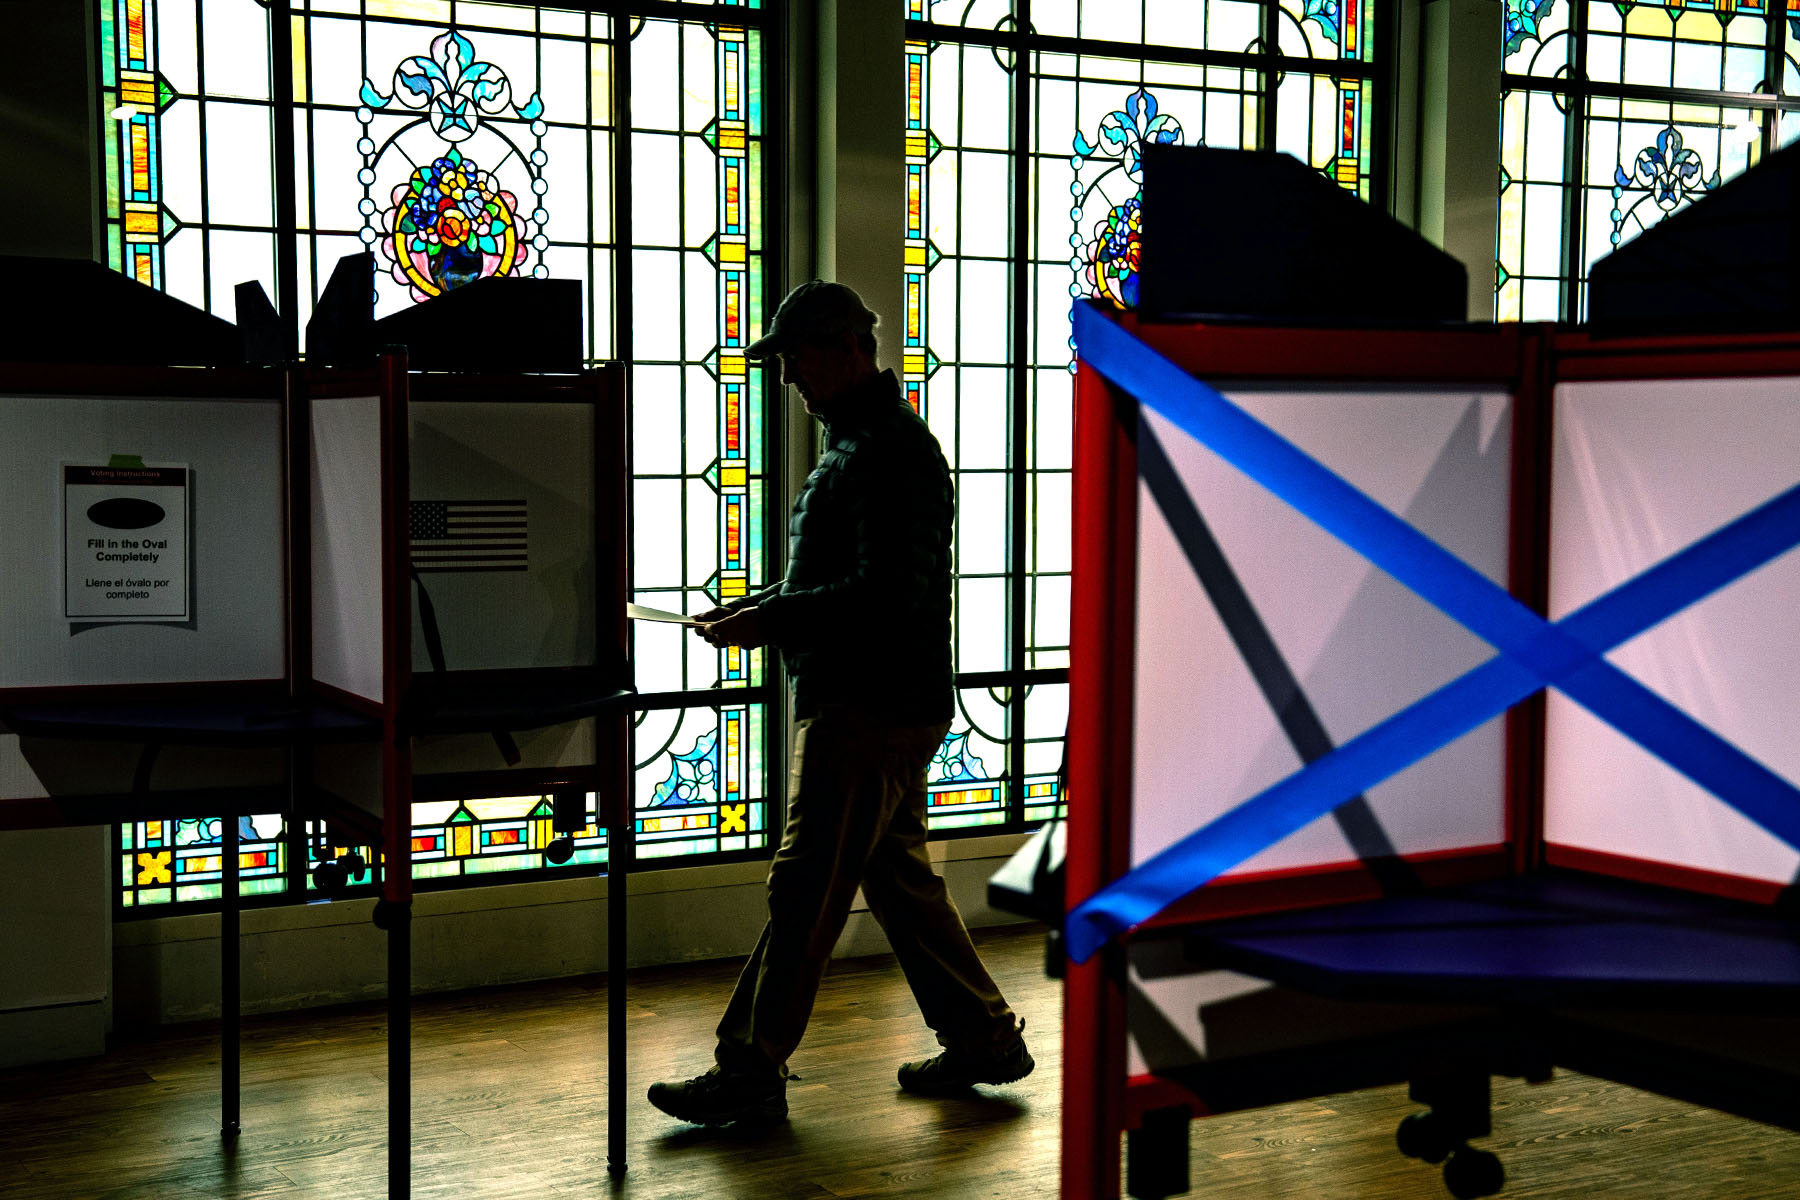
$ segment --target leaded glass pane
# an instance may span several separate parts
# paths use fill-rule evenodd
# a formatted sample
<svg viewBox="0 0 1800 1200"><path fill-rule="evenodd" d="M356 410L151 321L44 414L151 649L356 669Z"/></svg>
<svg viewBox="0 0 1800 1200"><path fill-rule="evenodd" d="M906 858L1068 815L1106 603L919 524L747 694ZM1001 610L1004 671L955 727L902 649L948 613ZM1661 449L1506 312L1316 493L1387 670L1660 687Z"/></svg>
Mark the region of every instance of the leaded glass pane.
<svg viewBox="0 0 1800 1200"><path fill-rule="evenodd" d="M1582 193L1586 250L1584 268L1666 216L1692 203L1751 165L1757 150L1756 131L1748 138L1737 132L1750 115L1742 111L1656 101L1595 98L1590 102L1587 122L1588 170Z"/></svg>
<svg viewBox="0 0 1800 1200"><path fill-rule="evenodd" d="M1027 697L1025 737L1025 773L1022 801L1024 820L1032 822L1066 815L1061 786L1061 777L1065 763L1065 738L1068 722L1068 686L1064 684L1040 684L1033 687Z"/></svg>
<svg viewBox="0 0 1800 1200"><path fill-rule="evenodd" d="M1791 21L1770 25L1762 2L1587 2L1574 11L1546 0L1540 5L1508 0L1502 20L1507 70L1517 73L1501 96L1495 313L1501 319L1580 318L1584 307L1586 273L1595 261L1757 162L1772 119L1777 144L1800 132L1779 105L1789 104L1795 77L1785 45ZM1782 96L1771 93L1766 64L1776 48L1783 52ZM1754 94L1760 103L1748 109L1729 102L1725 93ZM1577 59L1586 63L1585 80L1564 68Z"/></svg>
<svg viewBox="0 0 1800 1200"><path fill-rule="evenodd" d="M988 29L1009 27L1013 16L1012 0L900 0L905 4L908 17L912 19L927 20L937 23ZM1053 9L1058 6L1053 2L1045 6ZM1038 3L1034 0L1034 10Z"/></svg>
<svg viewBox="0 0 1800 1200"><path fill-rule="evenodd" d="M950 731L928 768L928 816L933 829L943 829L1002 824L1007 820L1007 769L1010 714L1005 691L963 688L957 692L957 714Z"/></svg>
<svg viewBox="0 0 1800 1200"><path fill-rule="evenodd" d="M287 843L283 819L278 813L245 817L153 820L124 823L119 828L119 903L126 908L175 902L216 901L222 896L224 819L238 822L239 852L239 895L247 896L281 894L287 890Z"/></svg>
<svg viewBox="0 0 1800 1200"><path fill-rule="evenodd" d="M770 809L764 787L767 774L763 760L765 705L655 710L638 714L635 736L637 755L634 798L638 857L647 859L763 848L769 844Z"/></svg>
<svg viewBox="0 0 1800 1200"><path fill-rule="evenodd" d="M1374 0L1280 0L1278 21L1279 45L1282 53L1316 59L1372 60L1378 56L1374 53Z"/></svg>
<svg viewBox="0 0 1800 1200"><path fill-rule="evenodd" d="M613 357L632 339L636 583L644 603L694 611L762 586L766 542L763 375L741 352L761 323L763 166L761 33L753 28L462 0L297 0L291 7L292 58L270 63L270 8L259 0L99 0L108 257L114 267L230 317L235 283L256 278L274 298L283 239L295 237L300 326L340 256L373 249L376 315L387 315L481 275L546 275L583 281L589 357ZM469 875L543 865L529 796L467 801L446 813L420 808L417 838L429 843L420 876ZM716 729L721 778L731 784L704 836L658 841L658 854L751 848L767 842L762 706L669 713L668 719ZM714 650L670 627L634 628L638 685L646 693L762 684L762 654ZM204 855L171 853L165 882L154 859L121 870L128 903L204 896L198 875L181 894L175 869ZM274 161L270 95L291 84L295 104L294 161ZM628 189L633 245L616 246L613 158L628 149L635 161ZM623 146L613 108L616 55L631 54L633 121ZM667 778L673 761L699 744L693 731L684 745L639 746L640 769ZM298 233L276 230L273 198L290 179ZM631 270L631 294L614 294L621 264ZM145 851L146 830L132 828L133 854ZM603 854L604 834L573 859ZM758 0L724 0L749 11Z"/></svg>
<svg viewBox="0 0 1800 1200"><path fill-rule="evenodd" d="M1553 78L1568 65L1574 42L1569 28L1572 0L1503 0L1503 71Z"/></svg>
<svg viewBox="0 0 1800 1200"><path fill-rule="evenodd" d="M443 879L537 869L546 865L545 855L558 835L554 828L551 796L529 795L423 802L414 803L411 852L414 879ZM586 795L586 827L572 834L571 864L596 864L605 862L605 838L595 819L593 793Z"/></svg>
<svg viewBox="0 0 1800 1200"><path fill-rule="evenodd" d="M235 316L234 285L256 278L273 294L273 137L267 68L267 10L252 0L184 0L159 4L138 0L99 0L102 68L101 138L106 176L105 236L109 263L115 269L227 318ZM232 145L233 153L213 162L199 152L209 142ZM212 35L204 41L195 35L203 22Z"/></svg>
<svg viewBox="0 0 1800 1200"><path fill-rule="evenodd" d="M1758 11L1734 8L1722 23L1720 15L1693 5L1665 7L1655 3L1616 4L1609 0L1587 4L1588 31L1586 41L1587 72L1590 80L1644 87L1675 87L1718 91L1755 92L1762 87L1767 26Z"/></svg>
<svg viewBox="0 0 1800 1200"><path fill-rule="evenodd" d="M1009 687L966 688L945 747L990 744L1000 756L978 754L1011 818L1039 819L1058 808L1056 775L1066 717L1066 685L1034 681L1031 672L1063 671L1068 664L1072 298L1098 296L1124 308L1137 303L1142 145L1160 142L1255 148L1271 123L1274 142L1366 199L1374 176L1367 125L1373 10L1368 4L1302 0L1287 9L1244 2L1033 0L1030 35L1003 48L963 44L955 36L907 46L905 387L943 442L957 477L958 509L955 651L957 671L1017 681ZM959 7L952 19L947 3L930 6L933 20L1013 31L1002 8ZM1119 58L1036 41L1040 36L1142 45L1142 55ZM1284 28L1284 51L1313 57L1321 69L1308 73L1271 57L1264 22ZM1013 141L1017 105L1026 105L1032 144L1021 155ZM933 801L937 827L968 819ZM1018 195L1024 171L1025 212L996 200ZM912 0L908 15L924 15L924 0Z"/></svg>
<svg viewBox="0 0 1800 1200"><path fill-rule="evenodd" d="M914 44L907 48L908 102L907 318L901 372L906 395L933 428L951 468L959 511L955 531L954 634L957 666L962 672L1005 668L1010 625L1006 584L1010 561L1009 372L1012 303L1011 228L1006 206L994 200L1011 192L1010 121L1012 81L1002 59L987 48ZM993 703L984 691L972 702L964 695L932 777L931 810L934 827L1005 821L1003 782L1008 766L1004 710L985 712ZM984 715L981 731L971 722L970 702Z"/></svg>
<svg viewBox="0 0 1800 1200"><path fill-rule="evenodd" d="M1566 103L1550 92L1511 91L1503 97L1502 110L1496 320L1556 320L1560 314L1565 207L1563 186Z"/></svg>

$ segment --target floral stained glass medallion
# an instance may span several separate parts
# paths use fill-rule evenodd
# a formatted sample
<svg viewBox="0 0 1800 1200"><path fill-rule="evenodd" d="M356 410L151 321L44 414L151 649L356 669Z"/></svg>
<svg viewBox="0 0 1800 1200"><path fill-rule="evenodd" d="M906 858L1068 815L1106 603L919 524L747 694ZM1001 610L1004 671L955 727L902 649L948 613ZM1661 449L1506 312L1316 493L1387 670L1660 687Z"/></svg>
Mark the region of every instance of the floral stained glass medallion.
<svg viewBox="0 0 1800 1200"><path fill-rule="evenodd" d="M1620 245L1628 224L1638 231L1720 185L1721 179L1716 167L1708 177L1699 153L1684 147L1681 132L1670 125L1656 135L1655 144L1641 148L1629 170L1622 164L1615 167L1610 245Z"/></svg>
<svg viewBox="0 0 1800 1200"><path fill-rule="evenodd" d="M1160 112L1157 98L1141 86L1127 96L1122 107L1104 116L1091 139L1084 130L1075 132L1070 160L1073 232L1069 241L1074 252L1069 264L1076 277L1073 294L1105 298L1118 308L1131 308L1137 305L1141 246L1142 148L1146 145L1181 143L1182 125L1172 114Z"/></svg>
<svg viewBox="0 0 1800 1200"><path fill-rule="evenodd" d="M473 41L452 29L432 40L429 54L408 57L395 68L389 92L365 78L356 115L360 125L362 242L378 247L388 273L417 303L483 277L549 273L541 260L533 262L533 252L548 247L543 104L537 93L518 102L503 69L477 58ZM375 141L375 114L391 111L419 114ZM398 178L384 196L380 190L388 178Z"/></svg>

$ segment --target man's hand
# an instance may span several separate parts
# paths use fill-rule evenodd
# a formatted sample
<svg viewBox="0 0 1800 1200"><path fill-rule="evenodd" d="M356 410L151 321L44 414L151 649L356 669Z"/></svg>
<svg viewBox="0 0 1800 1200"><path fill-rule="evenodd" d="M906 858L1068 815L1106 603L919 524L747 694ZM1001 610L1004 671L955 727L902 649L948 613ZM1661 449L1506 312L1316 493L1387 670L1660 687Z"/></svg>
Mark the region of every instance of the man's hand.
<svg viewBox="0 0 1800 1200"><path fill-rule="evenodd" d="M751 606L734 611L715 609L696 617L702 623L697 628L698 634L711 645L721 648L736 646L747 649L755 649L766 645L768 640L758 608Z"/></svg>

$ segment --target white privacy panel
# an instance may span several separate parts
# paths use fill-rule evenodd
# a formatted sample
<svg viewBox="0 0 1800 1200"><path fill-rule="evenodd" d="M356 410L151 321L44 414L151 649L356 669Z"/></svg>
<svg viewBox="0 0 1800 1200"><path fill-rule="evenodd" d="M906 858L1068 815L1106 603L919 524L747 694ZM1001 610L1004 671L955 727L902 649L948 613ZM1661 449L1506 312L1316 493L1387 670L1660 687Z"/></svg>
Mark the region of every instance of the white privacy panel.
<svg viewBox="0 0 1800 1200"><path fill-rule="evenodd" d="M383 698L381 450L378 396L310 399L311 457L310 472L313 678L380 704Z"/></svg>
<svg viewBox="0 0 1800 1200"><path fill-rule="evenodd" d="M590 666L595 657L594 452L593 408L587 404L523 402L415 402L409 405L413 562L430 596L440 630L447 670ZM415 672L431 669L415 601L412 647Z"/></svg>
<svg viewBox="0 0 1800 1200"><path fill-rule="evenodd" d="M275 679L284 675L281 407L275 399L221 399L0 395L0 634L0 688ZM65 466L106 467L117 456L132 456L153 467L178 464L186 468L186 527L154 531L186 553L184 619L69 617L66 600L93 578L117 595L137 595L124 586L148 569L120 559L84 561L85 541L65 544ZM135 607L129 599L118 605L121 615ZM180 574L159 584L181 584Z"/></svg>
<svg viewBox="0 0 1800 1200"><path fill-rule="evenodd" d="M1555 393L1550 582L1551 615L1558 619L1800 481L1800 379L1717 379L1564 384ZM1560 845L1777 882L1793 879L1800 855L1563 695L1552 692L1548 708L1545 799L1546 839ZM1795 702L1800 656L1794 616L1800 609L1800 558L1790 552L1613 650L1609 661L1774 771L1800 780L1800 708Z"/></svg>
<svg viewBox="0 0 1800 1200"><path fill-rule="evenodd" d="M1131 859L1137 864L1298 769L1304 760L1276 710L1310 709L1331 745L1339 745L1494 655L1491 648L1145 406L1139 432L1139 525ZM1507 567L1511 397L1495 390L1288 387L1228 389L1231 400L1503 587ZM1321 866L1376 852L1412 854L1497 845L1504 839L1504 729L1497 718L1366 793L1373 821L1354 842L1330 814L1251 858L1234 873ZM1267 640L1233 635L1201 583L1203 572L1244 597L1237 623L1265 632ZM1149 483L1158 444L1173 468L1183 496L1165 506ZM1208 539L1217 546L1217 559L1197 571L1190 554L1206 562ZM1272 684L1285 675L1298 690Z"/></svg>
<svg viewBox="0 0 1800 1200"><path fill-rule="evenodd" d="M19 736L0 731L0 800L38 798L50 795L22 753Z"/></svg>

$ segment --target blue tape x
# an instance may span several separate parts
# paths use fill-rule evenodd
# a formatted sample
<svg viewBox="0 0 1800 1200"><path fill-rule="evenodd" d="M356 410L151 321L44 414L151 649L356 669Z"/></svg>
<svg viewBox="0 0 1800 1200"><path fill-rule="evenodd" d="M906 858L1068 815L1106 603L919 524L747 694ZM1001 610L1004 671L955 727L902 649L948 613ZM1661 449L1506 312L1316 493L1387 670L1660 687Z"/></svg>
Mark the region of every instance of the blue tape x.
<svg viewBox="0 0 1800 1200"><path fill-rule="evenodd" d="M1543 688L1555 686L1650 752L1789 844L1800 848L1800 790L1602 658L1610 650L1800 543L1800 485L1790 489L1553 624L1532 611L1493 582L1104 316L1078 303L1073 322L1081 359L1501 652L1495 657L1240 804L1095 893L1070 913L1065 931L1069 955L1083 962L1111 937L1148 919L1183 896Z"/></svg>

